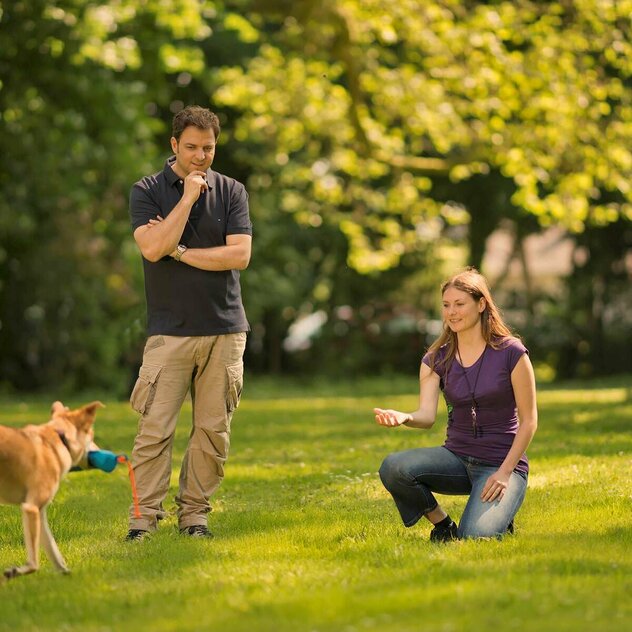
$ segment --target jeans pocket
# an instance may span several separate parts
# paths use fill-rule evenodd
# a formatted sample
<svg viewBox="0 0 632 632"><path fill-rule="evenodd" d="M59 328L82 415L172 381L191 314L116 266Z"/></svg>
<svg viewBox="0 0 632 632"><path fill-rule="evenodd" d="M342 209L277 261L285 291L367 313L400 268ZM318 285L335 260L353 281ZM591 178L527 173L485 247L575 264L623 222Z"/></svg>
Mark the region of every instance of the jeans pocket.
<svg viewBox="0 0 632 632"><path fill-rule="evenodd" d="M155 365L143 365L140 369L138 378L136 382L130 397L130 402L133 410L143 415L148 413L155 396L156 387L158 378L163 367Z"/></svg>
<svg viewBox="0 0 632 632"><path fill-rule="evenodd" d="M243 374L244 366L242 361L231 365L227 365L226 369L227 373L227 384L228 386L226 398L226 402L227 412L230 414L238 407L243 387Z"/></svg>

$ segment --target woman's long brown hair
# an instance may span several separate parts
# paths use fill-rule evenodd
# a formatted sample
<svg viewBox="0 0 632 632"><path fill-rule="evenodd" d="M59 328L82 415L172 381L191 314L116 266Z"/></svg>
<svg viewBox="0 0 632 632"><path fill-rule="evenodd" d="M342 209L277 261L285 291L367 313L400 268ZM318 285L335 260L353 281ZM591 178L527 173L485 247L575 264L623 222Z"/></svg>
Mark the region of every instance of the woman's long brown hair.
<svg viewBox="0 0 632 632"><path fill-rule="evenodd" d="M453 287L471 295L477 303L481 298L485 299L486 307L480 316L482 333L485 343L495 349L499 348L507 338L514 338L514 335L504 321L494 301L486 279L473 267L468 267L463 271L454 275L442 284L441 289L442 297L448 288ZM457 351L457 336L444 321L443 332L428 350L430 367L434 368L436 354L441 347L447 344L447 351L440 363L446 368L444 373L446 377Z"/></svg>

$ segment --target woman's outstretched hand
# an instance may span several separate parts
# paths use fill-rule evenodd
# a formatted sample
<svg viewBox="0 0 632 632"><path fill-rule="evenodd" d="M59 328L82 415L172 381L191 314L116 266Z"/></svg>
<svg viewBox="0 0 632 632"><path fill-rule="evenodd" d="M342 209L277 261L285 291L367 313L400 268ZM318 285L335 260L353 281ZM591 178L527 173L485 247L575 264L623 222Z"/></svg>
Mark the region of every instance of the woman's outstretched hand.
<svg viewBox="0 0 632 632"><path fill-rule="evenodd" d="M377 424L390 427L395 427L403 424L408 421L412 421L412 417L409 413L388 409L374 408L375 420Z"/></svg>

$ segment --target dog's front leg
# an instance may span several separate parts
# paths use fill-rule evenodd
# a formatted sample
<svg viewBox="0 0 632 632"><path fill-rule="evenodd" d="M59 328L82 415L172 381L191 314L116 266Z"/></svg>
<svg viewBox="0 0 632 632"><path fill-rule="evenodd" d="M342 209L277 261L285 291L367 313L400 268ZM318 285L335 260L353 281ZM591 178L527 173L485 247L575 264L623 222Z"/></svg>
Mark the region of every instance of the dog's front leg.
<svg viewBox="0 0 632 632"><path fill-rule="evenodd" d="M48 524L46 511L46 507L43 507L40 511L40 519L41 539L43 547L49 559L60 572L65 573L69 573L70 572L59 550Z"/></svg>
<svg viewBox="0 0 632 632"><path fill-rule="evenodd" d="M21 507L24 533L24 537L27 553L27 564L22 566L9 568L4 571L4 576L8 579L27 574L37 571L39 567L39 551L40 529L40 511L38 507L30 503L22 503Z"/></svg>

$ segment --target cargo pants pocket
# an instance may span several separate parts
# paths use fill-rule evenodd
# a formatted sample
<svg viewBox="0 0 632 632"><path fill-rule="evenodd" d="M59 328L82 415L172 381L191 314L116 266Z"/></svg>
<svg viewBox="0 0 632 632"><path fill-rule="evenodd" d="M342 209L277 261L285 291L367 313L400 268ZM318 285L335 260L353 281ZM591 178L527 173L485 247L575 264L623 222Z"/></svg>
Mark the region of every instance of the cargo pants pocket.
<svg viewBox="0 0 632 632"><path fill-rule="evenodd" d="M153 402L156 390L158 378L163 367L155 365L142 365L139 371L139 376L136 382L130 397L130 402L133 410L143 415L148 413Z"/></svg>
<svg viewBox="0 0 632 632"><path fill-rule="evenodd" d="M226 402L227 412L231 415L238 406L242 393L243 385L243 374L244 368L243 361L226 366L228 387L227 391Z"/></svg>

